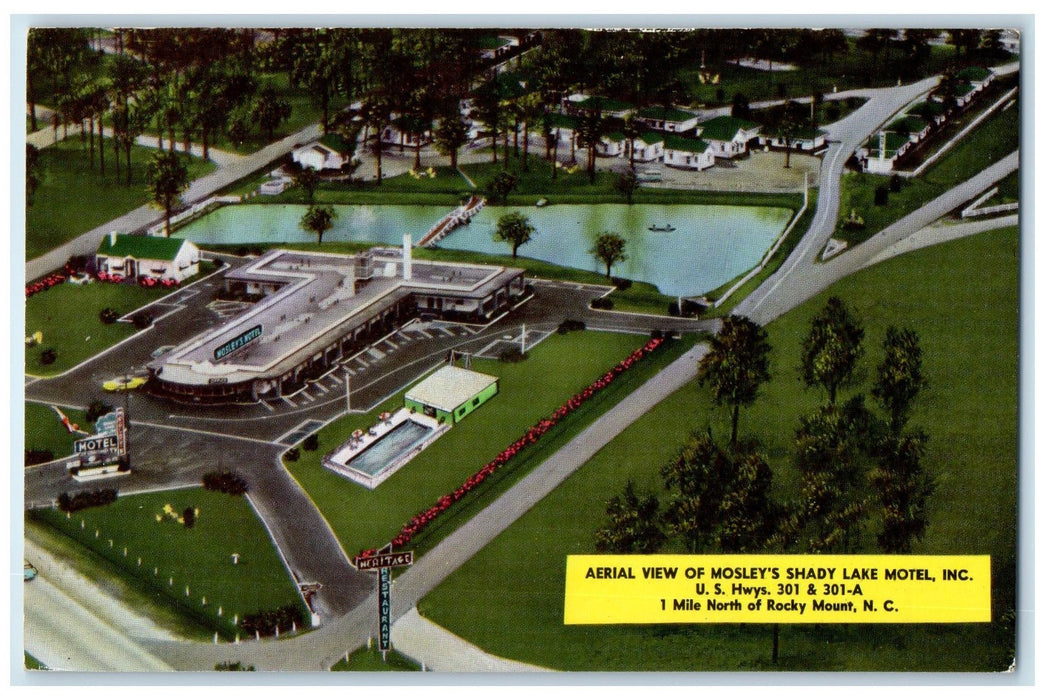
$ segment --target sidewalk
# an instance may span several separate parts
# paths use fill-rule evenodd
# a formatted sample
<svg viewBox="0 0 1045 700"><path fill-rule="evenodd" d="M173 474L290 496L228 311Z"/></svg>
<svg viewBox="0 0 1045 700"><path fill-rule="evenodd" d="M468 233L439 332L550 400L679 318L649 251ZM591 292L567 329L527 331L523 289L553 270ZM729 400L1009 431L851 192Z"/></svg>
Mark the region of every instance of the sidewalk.
<svg viewBox="0 0 1045 700"><path fill-rule="evenodd" d="M550 672L554 670L505 659L489 654L431 621L419 615L416 606L401 617L392 625L391 636L394 649L423 664L426 670L449 672Z"/></svg>

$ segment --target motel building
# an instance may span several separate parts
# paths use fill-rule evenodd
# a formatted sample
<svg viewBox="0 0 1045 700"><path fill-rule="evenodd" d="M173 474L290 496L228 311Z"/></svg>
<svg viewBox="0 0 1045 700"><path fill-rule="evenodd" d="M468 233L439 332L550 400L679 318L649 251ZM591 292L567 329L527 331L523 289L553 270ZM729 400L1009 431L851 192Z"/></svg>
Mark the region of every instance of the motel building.
<svg viewBox="0 0 1045 700"><path fill-rule="evenodd" d="M172 400L194 403L245 403L277 398L295 392L311 380L326 374L341 359L350 357L407 322L420 316L484 324L525 299L531 293L519 268L412 260L410 238L407 234L402 248L375 248L351 256L297 251L275 250L224 276L225 297L253 302L249 308L218 327L195 336L149 364L149 391Z"/></svg>

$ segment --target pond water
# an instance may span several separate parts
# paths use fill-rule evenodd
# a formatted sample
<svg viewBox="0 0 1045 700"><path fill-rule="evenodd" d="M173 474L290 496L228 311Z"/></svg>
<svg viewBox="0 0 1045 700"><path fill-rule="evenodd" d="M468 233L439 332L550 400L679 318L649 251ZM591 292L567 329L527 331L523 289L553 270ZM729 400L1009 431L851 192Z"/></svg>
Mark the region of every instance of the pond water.
<svg viewBox="0 0 1045 700"><path fill-rule="evenodd" d="M715 205L575 205L536 207L486 207L466 226L462 226L438 243L441 248L510 255L508 244L492 240L498 217L515 210L528 216L537 234L518 250L521 255L568 267L604 273L606 269L589 252L597 236L605 230L625 237L627 260L612 267L613 275L655 284L663 294L691 296L712 290L754 267L789 222L792 210L776 207L742 207ZM229 244L313 242L316 237L298 227L305 206L248 204L223 207L177 231L175 235L202 244ZM334 227L323 236L325 241L374 242L401 246L403 233L412 233L415 243L450 210L444 206L380 205L338 205ZM653 231L649 228L673 227L673 231Z"/></svg>

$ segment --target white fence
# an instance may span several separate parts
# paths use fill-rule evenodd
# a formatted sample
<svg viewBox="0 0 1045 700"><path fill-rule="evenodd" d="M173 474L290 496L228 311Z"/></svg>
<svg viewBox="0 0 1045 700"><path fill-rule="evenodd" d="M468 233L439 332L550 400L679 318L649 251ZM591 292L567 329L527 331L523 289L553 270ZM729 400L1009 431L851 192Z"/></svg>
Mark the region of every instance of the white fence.
<svg viewBox="0 0 1045 700"><path fill-rule="evenodd" d="M216 205L231 203L238 203L242 201L242 197L237 195L231 196L214 196L193 205L188 209L176 215L172 216L170 222L172 227L177 224L194 217L207 208ZM147 235L152 236L162 236L166 235L165 228L165 222L162 221L148 229Z"/></svg>

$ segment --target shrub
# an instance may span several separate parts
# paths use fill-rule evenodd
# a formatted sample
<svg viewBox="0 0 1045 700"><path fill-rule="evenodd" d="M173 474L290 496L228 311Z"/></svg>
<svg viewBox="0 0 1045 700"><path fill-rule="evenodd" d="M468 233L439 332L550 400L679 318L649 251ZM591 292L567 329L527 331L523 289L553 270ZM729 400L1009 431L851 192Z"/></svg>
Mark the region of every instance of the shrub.
<svg viewBox="0 0 1045 700"><path fill-rule="evenodd" d="M312 434L305 438L302 444L302 448L307 451L314 451L318 449L319 443L319 439L317 434Z"/></svg>
<svg viewBox="0 0 1045 700"><path fill-rule="evenodd" d="M888 204L889 192L889 187L885 185L880 185L875 188L874 199L874 204L877 206L884 206Z"/></svg>
<svg viewBox="0 0 1045 700"><path fill-rule="evenodd" d="M278 628L281 633L290 632L294 625L301 625L303 621L301 610L295 605L286 605L275 610L263 611L245 615L240 623L240 627L252 635L256 633L262 636L272 636Z"/></svg>
<svg viewBox="0 0 1045 700"><path fill-rule="evenodd" d="M560 334L564 334L575 331L583 331L586 327L585 323L582 321L571 319L566 319L558 326L557 331Z"/></svg>
<svg viewBox="0 0 1045 700"><path fill-rule="evenodd" d="M143 310L135 313L132 317L132 321L135 328L141 330L147 328L152 325L153 319L153 313Z"/></svg>
<svg viewBox="0 0 1045 700"><path fill-rule="evenodd" d="M239 661L234 662L226 661L215 664L214 671L235 671L237 672L242 671L246 672L250 671L251 672L256 670L253 665L245 665Z"/></svg>
<svg viewBox="0 0 1045 700"><path fill-rule="evenodd" d="M195 522L195 509L191 506L184 508L182 519L185 527L188 528L192 528Z"/></svg>
<svg viewBox="0 0 1045 700"><path fill-rule="evenodd" d="M231 495L241 495L247 492L248 488L247 482L243 477L236 473L228 470L224 470L220 472L209 472L203 475L203 485L205 489L217 491Z"/></svg>
<svg viewBox="0 0 1045 700"><path fill-rule="evenodd" d="M523 353L519 348L513 347L503 351L499 354L498 359L503 362L516 363L524 361L528 358L528 353Z"/></svg>
<svg viewBox="0 0 1045 700"><path fill-rule="evenodd" d="M592 301L590 305L592 309L612 310L614 305L612 300L607 297L600 297Z"/></svg>
<svg viewBox="0 0 1045 700"><path fill-rule="evenodd" d="M832 104L826 107L825 113L828 121L831 122L837 121L841 115L841 111L837 105Z"/></svg>
<svg viewBox="0 0 1045 700"><path fill-rule="evenodd" d="M113 309L109 307L106 307L99 312L99 320L104 324L109 325L117 321L120 315Z"/></svg>
<svg viewBox="0 0 1045 700"><path fill-rule="evenodd" d="M53 348L47 348L41 352L40 359L40 363L44 366L53 364L57 358L57 351Z"/></svg>
<svg viewBox="0 0 1045 700"><path fill-rule="evenodd" d="M894 193L900 192L905 183L903 178L900 176L895 174L890 178L889 187L890 191Z"/></svg>
<svg viewBox="0 0 1045 700"><path fill-rule="evenodd" d="M300 455L300 451L296 448L290 448L285 454L286 459L291 462L295 462L299 459Z"/></svg>
<svg viewBox="0 0 1045 700"><path fill-rule="evenodd" d="M630 279L614 277L611 277L611 281L614 286L619 290L624 291L628 289L632 286L632 282Z"/></svg>
<svg viewBox="0 0 1045 700"><path fill-rule="evenodd" d="M101 416L114 411L113 406L100 400L95 399L88 406L86 413L86 422L93 423Z"/></svg>
<svg viewBox="0 0 1045 700"><path fill-rule="evenodd" d="M687 299L683 299L681 305L681 310L678 301L670 302L668 308L668 315L675 317L693 317L698 315L705 307L701 304L692 300Z"/></svg>
<svg viewBox="0 0 1045 700"><path fill-rule="evenodd" d="M73 512L92 507L97 507L107 505L113 503L117 497L117 490L110 488L81 492L71 496L67 493L62 493L58 498L58 508L64 512Z"/></svg>
<svg viewBox="0 0 1045 700"><path fill-rule="evenodd" d="M30 466L49 462L54 459L54 455L52 451L44 449L25 449L24 466Z"/></svg>

